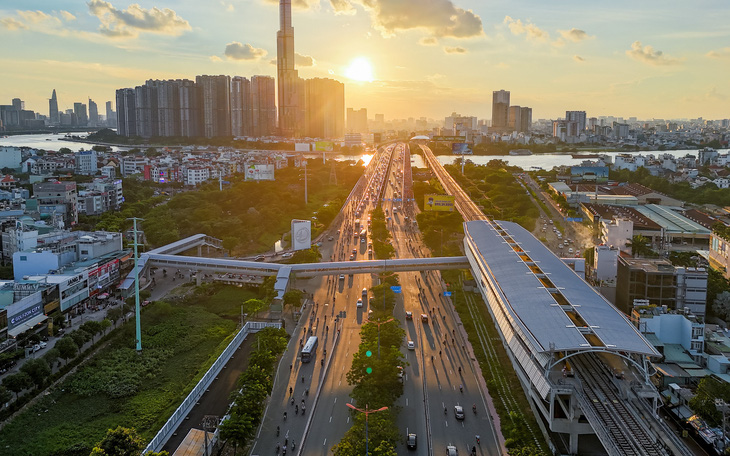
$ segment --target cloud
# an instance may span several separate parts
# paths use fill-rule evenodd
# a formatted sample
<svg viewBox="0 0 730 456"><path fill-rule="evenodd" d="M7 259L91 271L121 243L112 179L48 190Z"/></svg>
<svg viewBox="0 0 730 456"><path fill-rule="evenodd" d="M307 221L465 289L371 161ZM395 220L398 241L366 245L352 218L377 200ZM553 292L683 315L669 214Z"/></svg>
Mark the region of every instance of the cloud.
<svg viewBox="0 0 730 456"><path fill-rule="evenodd" d="M585 60L584 58L578 55L574 55L573 58L576 62L584 62Z"/></svg>
<svg viewBox="0 0 730 456"><path fill-rule="evenodd" d="M267 50L256 48L249 44L243 44L239 42L232 42L227 44L224 54L229 60L257 60L267 55Z"/></svg>
<svg viewBox="0 0 730 456"><path fill-rule="evenodd" d="M112 37L136 37L141 32L148 32L173 35L177 36L191 28L189 22L178 16L176 12L168 8L160 9L156 7L145 9L137 4L133 4L123 10L117 9L110 3L103 0L90 0L87 4L92 15L97 17L101 23L99 30L101 34Z"/></svg>
<svg viewBox="0 0 730 456"><path fill-rule="evenodd" d="M434 46L438 44L438 40L434 37L423 37L419 40L419 44L423 45L424 46Z"/></svg>
<svg viewBox="0 0 730 456"><path fill-rule="evenodd" d="M331 5L336 14L351 15L356 14L356 10L351 3L347 0L330 0Z"/></svg>
<svg viewBox="0 0 730 456"><path fill-rule="evenodd" d="M672 65L680 62L676 59L666 56L662 51L656 50L651 45L642 46L641 41L636 41L631 45L631 49L626 51L626 55L636 60L646 64L658 66L667 65Z"/></svg>
<svg viewBox="0 0 730 456"><path fill-rule="evenodd" d="M345 0L349 2L356 2L363 6L370 14L373 27L381 32L384 37L392 36L401 31L416 29L421 29L434 38L450 37L455 38L470 38L484 35L481 18L472 11L459 8L450 0Z"/></svg>
<svg viewBox="0 0 730 456"><path fill-rule="evenodd" d="M69 12L64 10L61 10L59 13L62 18L67 21L71 21L76 20L76 16Z"/></svg>
<svg viewBox="0 0 730 456"><path fill-rule="evenodd" d="M445 53L450 54L464 54L468 52L466 48L460 47L454 47L446 46L443 48Z"/></svg>
<svg viewBox="0 0 730 456"><path fill-rule="evenodd" d="M210 60L214 62L221 62L222 60L221 58L215 55L211 55L213 56L210 56Z"/></svg>
<svg viewBox="0 0 730 456"><path fill-rule="evenodd" d="M298 66L313 66L317 63L313 57L296 53L295 54L295 65Z"/></svg>
<svg viewBox="0 0 730 456"><path fill-rule="evenodd" d="M579 42L591 38L585 31L574 28L569 29L571 30L558 30L559 34L566 40L574 42Z"/></svg>
<svg viewBox="0 0 730 456"><path fill-rule="evenodd" d="M730 47L726 47L718 50L714 50L710 51L706 54L705 54L707 57L719 59L728 58L730 58Z"/></svg>
<svg viewBox="0 0 730 456"><path fill-rule="evenodd" d="M226 12L234 12L235 10L235 8L233 4L231 3L226 3L225 1L221 0L220 3L224 8Z"/></svg>
<svg viewBox="0 0 730 456"><path fill-rule="evenodd" d="M10 30L15 30L28 29L27 25L13 18L4 18L0 20L0 25Z"/></svg>
<svg viewBox="0 0 730 456"><path fill-rule="evenodd" d="M504 22L509 28L513 35L519 36L524 34L528 40L545 41L549 40L549 33L546 31L541 29L532 23L524 23L519 19L514 19L509 16L505 16Z"/></svg>

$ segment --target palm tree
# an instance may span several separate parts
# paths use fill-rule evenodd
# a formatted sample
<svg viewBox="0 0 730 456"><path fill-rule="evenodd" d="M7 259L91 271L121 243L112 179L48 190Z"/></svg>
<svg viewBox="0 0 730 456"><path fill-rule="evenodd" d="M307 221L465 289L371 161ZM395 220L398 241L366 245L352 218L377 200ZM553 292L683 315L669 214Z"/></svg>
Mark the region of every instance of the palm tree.
<svg viewBox="0 0 730 456"><path fill-rule="evenodd" d="M633 235L631 241L627 242L627 247L631 247L632 255L636 257L644 256L652 252L652 250L649 246L649 239L641 235Z"/></svg>

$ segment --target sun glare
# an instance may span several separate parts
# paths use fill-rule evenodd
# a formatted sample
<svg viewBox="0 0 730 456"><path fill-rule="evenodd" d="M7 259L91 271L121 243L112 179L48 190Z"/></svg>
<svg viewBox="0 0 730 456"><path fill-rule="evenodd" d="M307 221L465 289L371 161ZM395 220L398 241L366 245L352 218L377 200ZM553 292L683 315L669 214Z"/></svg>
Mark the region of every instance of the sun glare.
<svg viewBox="0 0 730 456"><path fill-rule="evenodd" d="M345 72L345 75L349 78L353 80L370 82L373 80L373 76L372 67L368 59L363 57L358 57L351 62L350 65Z"/></svg>

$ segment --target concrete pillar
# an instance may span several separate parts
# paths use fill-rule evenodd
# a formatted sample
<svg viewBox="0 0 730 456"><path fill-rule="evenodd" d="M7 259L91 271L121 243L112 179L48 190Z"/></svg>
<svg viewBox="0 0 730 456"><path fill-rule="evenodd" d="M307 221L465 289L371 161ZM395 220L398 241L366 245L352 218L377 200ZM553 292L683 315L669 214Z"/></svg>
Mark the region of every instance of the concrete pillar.
<svg viewBox="0 0 730 456"><path fill-rule="evenodd" d="M570 435L569 440L569 454L574 455L578 454L578 440L579 434L574 431L569 434Z"/></svg>
<svg viewBox="0 0 730 456"><path fill-rule="evenodd" d="M196 285L199 286L202 284L202 272L200 271L196 271Z"/></svg>
<svg viewBox="0 0 730 456"><path fill-rule="evenodd" d="M202 245L199 245L197 248L197 255L198 257L202 257Z"/></svg>

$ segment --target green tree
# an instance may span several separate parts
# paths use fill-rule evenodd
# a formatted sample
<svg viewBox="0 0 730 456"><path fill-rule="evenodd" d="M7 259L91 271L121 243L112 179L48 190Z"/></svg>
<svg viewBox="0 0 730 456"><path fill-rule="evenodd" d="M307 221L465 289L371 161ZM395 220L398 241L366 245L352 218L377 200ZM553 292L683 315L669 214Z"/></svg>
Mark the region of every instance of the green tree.
<svg viewBox="0 0 730 456"><path fill-rule="evenodd" d="M91 335L93 341L96 335L102 331L102 327L101 323L97 321L92 320L84 323L80 326L80 329L85 331Z"/></svg>
<svg viewBox="0 0 730 456"><path fill-rule="evenodd" d="M117 428L108 430L106 435L93 449L91 455L94 456L137 456L144 447L143 441L137 433L135 429L118 426Z"/></svg>
<svg viewBox="0 0 730 456"><path fill-rule="evenodd" d="M636 257L644 256L651 253L652 251L649 245L650 240L644 236L640 235L634 235L631 241L626 245L631 248L632 254L635 258Z"/></svg>
<svg viewBox="0 0 730 456"><path fill-rule="evenodd" d="M284 304L298 306L301 302L302 296L303 294L301 290L292 289L292 290L286 292L283 297Z"/></svg>
<svg viewBox="0 0 730 456"><path fill-rule="evenodd" d="M263 300L255 299L250 299L244 302L243 307L245 312L249 314L253 314L258 315L258 313L266 307L266 304Z"/></svg>
<svg viewBox="0 0 730 456"><path fill-rule="evenodd" d="M42 387L51 374L51 369L47 361L41 358L27 360L21 367L20 370L28 375L33 383L38 387Z"/></svg>
<svg viewBox="0 0 730 456"><path fill-rule="evenodd" d="M104 333L105 333L108 328L112 326L112 325L111 321L107 318L106 318L100 322L101 328L101 332Z"/></svg>
<svg viewBox="0 0 730 456"><path fill-rule="evenodd" d="M32 381L30 377L27 373L21 371L14 374L9 375L3 379L2 385L8 389L16 394L16 401L20 392L32 386Z"/></svg>
<svg viewBox="0 0 730 456"><path fill-rule="evenodd" d="M70 336L79 348L82 348L85 343L89 341L92 337L90 333L81 328L79 328L71 333Z"/></svg>
<svg viewBox="0 0 730 456"><path fill-rule="evenodd" d="M117 306L107 309L106 316L107 321L111 321L114 325L116 328L116 322L121 319L123 314L121 308Z"/></svg>
<svg viewBox="0 0 730 456"><path fill-rule="evenodd" d="M1 385L0 386L0 408L4 407L12 398L12 394L11 393L5 386Z"/></svg>
<svg viewBox="0 0 730 456"><path fill-rule="evenodd" d="M222 244L223 248L227 250L230 256L232 253L235 248L239 243L239 239L237 237L229 236L222 239Z"/></svg>
<svg viewBox="0 0 730 456"><path fill-rule="evenodd" d="M50 349L43 355L43 359L45 359L48 363L52 370L54 363L60 358L60 352L58 348L55 347Z"/></svg>
<svg viewBox="0 0 730 456"><path fill-rule="evenodd" d="M79 347L74 340L74 339L69 336L65 336L57 342L55 346L59 351L60 356L64 361L68 362L69 359L75 357L79 351Z"/></svg>
<svg viewBox="0 0 730 456"><path fill-rule="evenodd" d="M228 420L225 420L220 426L220 435L222 439L232 442L234 446L234 456L236 455L237 449L240 445L242 447L247 444L249 439L255 431L251 418L248 414L233 413Z"/></svg>

